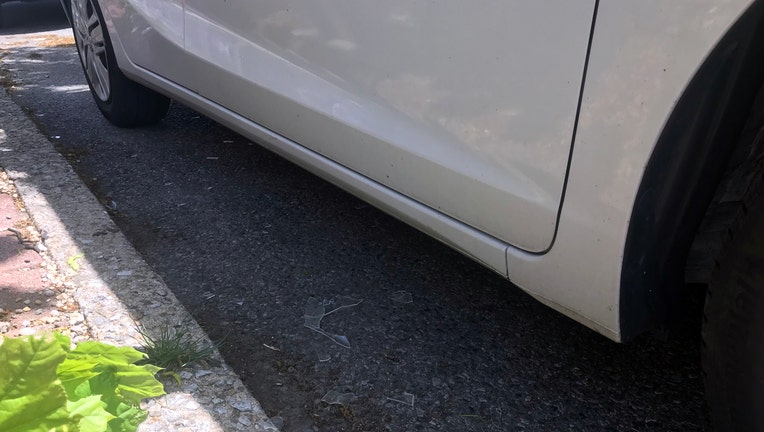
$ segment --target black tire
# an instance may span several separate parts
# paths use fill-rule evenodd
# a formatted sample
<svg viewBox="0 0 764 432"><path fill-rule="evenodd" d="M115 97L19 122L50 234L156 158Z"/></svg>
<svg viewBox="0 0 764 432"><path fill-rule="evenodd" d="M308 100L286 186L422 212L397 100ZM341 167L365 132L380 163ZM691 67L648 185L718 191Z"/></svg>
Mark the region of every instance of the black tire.
<svg viewBox="0 0 764 432"><path fill-rule="evenodd" d="M764 431L764 195L759 187L742 208L743 215L729 232L731 236L708 288L704 313L703 334L703 368L705 373L706 395L713 429L719 431Z"/></svg>
<svg viewBox="0 0 764 432"><path fill-rule="evenodd" d="M80 61L93 97L100 111L111 123L119 127L135 127L156 124L165 116L169 108L170 99L127 78L118 67L111 40L104 24L105 22L97 0L71 0L70 4L71 20ZM83 27L78 31L78 17L88 13L92 17L97 16L98 23ZM96 40L101 33L103 41L102 52L96 54L88 48L86 40ZM101 79L87 68L98 61L104 68L109 80ZM95 37L83 38L81 32L87 32ZM102 82L106 82L107 92L103 87ZM80 12L76 10L79 6L83 8ZM101 44L89 43L92 46Z"/></svg>

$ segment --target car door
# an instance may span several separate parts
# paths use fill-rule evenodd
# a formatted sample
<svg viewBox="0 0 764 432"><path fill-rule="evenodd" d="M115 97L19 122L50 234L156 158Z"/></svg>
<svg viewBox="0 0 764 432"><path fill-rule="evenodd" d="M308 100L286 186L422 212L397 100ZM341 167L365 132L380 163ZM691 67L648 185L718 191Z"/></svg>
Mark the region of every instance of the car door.
<svg viewBox="0 0 764 432"><path fill-rule="evenodd" d="M185 65L183 0L100 0L101 8L108 24L117 31L110 34L118 39L112 42L121 44L130 62L182 85L191 85Z"/></svg>
<svg viewBox="0 0 764 432"><path fill-rule="evenodd" d="M565 177L595 0L514 0L467 2L460 0L392 0L388 1L302 0L185 0L185 38L194 91L320 154L421 203L503 241L532 252L545 251L552 242Z"/></svg>

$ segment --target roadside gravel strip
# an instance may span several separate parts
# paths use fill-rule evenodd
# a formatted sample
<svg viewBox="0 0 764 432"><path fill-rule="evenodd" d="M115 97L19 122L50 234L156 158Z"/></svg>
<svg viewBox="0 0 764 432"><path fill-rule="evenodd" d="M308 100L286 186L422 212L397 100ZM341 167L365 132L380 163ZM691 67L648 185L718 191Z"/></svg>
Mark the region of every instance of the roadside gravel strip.
<svg viewBox="0 0 764 432"><path fill-rule="evenodd" d="M73 284L73 298L78 303L91 337L117 345L137 346L140 338L135 323L141 323L149 334L163 326L187 323L192 336L199 336L211 344L203 332L158 276L147 265L111 220L98 202L65 161L16 104L12 102L4 90L0 88L0 165L7 173L38 230L43 234L44 244L57 267ZM188 367L181 374L182 386L170 379L163 380L168 395L143 403L149 415L138 431L273 431L277 429L236 375L216 351L210 361ZM76 271L70 263L74 260L80 265Z"/></svg>

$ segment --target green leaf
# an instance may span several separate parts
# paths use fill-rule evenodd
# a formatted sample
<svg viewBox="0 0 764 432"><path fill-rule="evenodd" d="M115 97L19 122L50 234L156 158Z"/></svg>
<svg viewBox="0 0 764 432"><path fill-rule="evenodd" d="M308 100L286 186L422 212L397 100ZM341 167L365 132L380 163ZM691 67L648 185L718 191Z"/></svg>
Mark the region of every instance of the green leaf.
<svg viewBox="0 0 764 432"><path fill-rule="evenodd" d="M78 360L95 361L103 365L120 365L136 363L144 358L144 354L137 350L131 347L119 347L96 341L87 341L81 343L73 350L68 355L67 360L76 361Z"/></svg>
<svg viewBox="0 0 764 432"><path fill-rule="evenodd" d="M114 370L118 385L115 392L126 401L137 405L142 399L146 398L157 397L165 394L163 385L155 377L156 373L162 369L152 365L127 365L119 367Z"/></svg>
<svg viewBox="0 0 764 432"><path fill-rule="evenodd" d="M110 369L108 369L98 374L98 375L81 386L83 388L87 387L88 394L96 395L100 395L105 403L107 403L107 412L108 410L109 400L115 397L115 391L118 385L118 382L114 372ZM86 393L82 390L82 394Z"/></svg>
<svg viewBox="0 0 764 432"><path fill-rule="evenodd" d="M0 390L0 430L7 432L27 432L63 430L71 423L69 413L66 408L66 395L64 389L56 376L56 367L62 362L66 355L59 343L51 338L37 338L30 336L23 339L13 339L5 337L0 349Z"/></svg>
<svg viewBox="0 0 764 432"><path fill-rule="evenodd" d="M154 396L156 392L155 384L141 375L141 368L132 364L143 359L145 355L131 347L118 347L95 341L88 341L81 343L67 355L67 359L58 367L58 373L70 398L74 399L100 393L101 392L91 392L89 385L85 385L88 381L107 370L113 370L118 383L124 379L128 386L141 385L148 382L152 385L144 392L139 392L138 399L135 403L139 402L141 398ZM125 394L132 395L136 391L125 389Z"/></svg>
<svg viewBox="0 0 764 432"><path fill-rule="evenodd" d="M68 265L69 265L74 272L78 272L78 271L80 267L79 263L77 262L80 258L84 257L84 254L80 253L69 257L67 260Z"/></svg>
<svg viewBox="0 0 764 432"><path fill-rule="evenodd" d="M118 432L134 432L142 421L147 417L147 413L142 410L135 404L131 404L122 397L117 391L121 384L120 379L121 372L116 372L115 367L110 366L100 374L83 385L78 389L78 393L82 392L84 393L83 389L87 386L89 392L95 395L101 395L101 399L105 406L106 411L114 417L108 423L107 431ZM137 396L138 401L147 396ZM160 394L154 394L153 396L164 394L163 387ZM136 368L143 368L133 365L127 365ZM151 374L151 368L146 371Z"/></svg>
<svg viewBox="0 0 764 432"><path fill-rule="evenodd" d="M95 360L91 361L83 359L79 360L71 360L67 358L57 369L57 373L62 384L66 391L67 396L70 400L74 400L91 395L92 393L81 394L76 390L89 380L100 373L94 369L99 365Z"/></svg>
<svg viewBox="0 0 764 432"><path fill-rule="evenodd" d="M104 409L104 404L99 395L96 395L82 398L76 401L71 401L67 402L67 407L72 416L79 419L78 428L80 432L102 432L106 430L108 422L115 417Z"/></svg>
<svg viewBox="0 0 764 432"><path fill-rule="evenodd" d="M108 422L106 431L111 432L135 432L140 424L147 418L147 413L136 406L132 406L118 401L110 411L117 416Z"/></svg>
<svg viewBox="0 0 764 432"><path fill-rule="evenodd" d="M114 416L108 423L107 431L118 432L134 432L138 426L148 415L137 406L128 404L120 397L115 392L118 385L117 379L113 371L107 370L89 382L90 388L94 394L100 394L102 401L106 404L105 408L107 412Z"/></svg>
<svg viewBox="0 0 764 432"><path fill-rule="evenodd" d="M71 339L67 336L57 332L53 332L52 335L53 339L60 344L61 348L66 352L68 353L71 349Z"/></svg>

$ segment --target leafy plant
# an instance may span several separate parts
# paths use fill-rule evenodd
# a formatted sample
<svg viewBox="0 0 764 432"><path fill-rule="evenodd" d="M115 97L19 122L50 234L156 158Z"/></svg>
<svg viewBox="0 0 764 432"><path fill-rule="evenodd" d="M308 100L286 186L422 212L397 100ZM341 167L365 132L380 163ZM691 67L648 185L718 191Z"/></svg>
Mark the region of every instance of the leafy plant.
<svg viewBox="0 0 764 432"><path fill-rule="evenodd" d="M141 365L135 364L145 358L142 353L130 347L118 347L95 341L81 342L74 350L70 349L70 339L63 335L55 333L49 337L4 338L0 348L0 430L6 432L41 432L56 431L79 432L133 432L146 417L146 413L139 407L140 400L164 394L163 386L154 376L162 369L151 364Z"/></svg>
<svg viewBox="0 0 764 432"><path fill-rule="evenodd" d="M148 357L143 361L161 367L165 372L178 378L177 373L182 368L189 364L209 358L219 346L220 342L208 345L205 338L192 336L188 324L182 323L174 327L168 324L160 326L153 337L144 327L138 326L137 330L144 339L141 349Z"/></svg>

